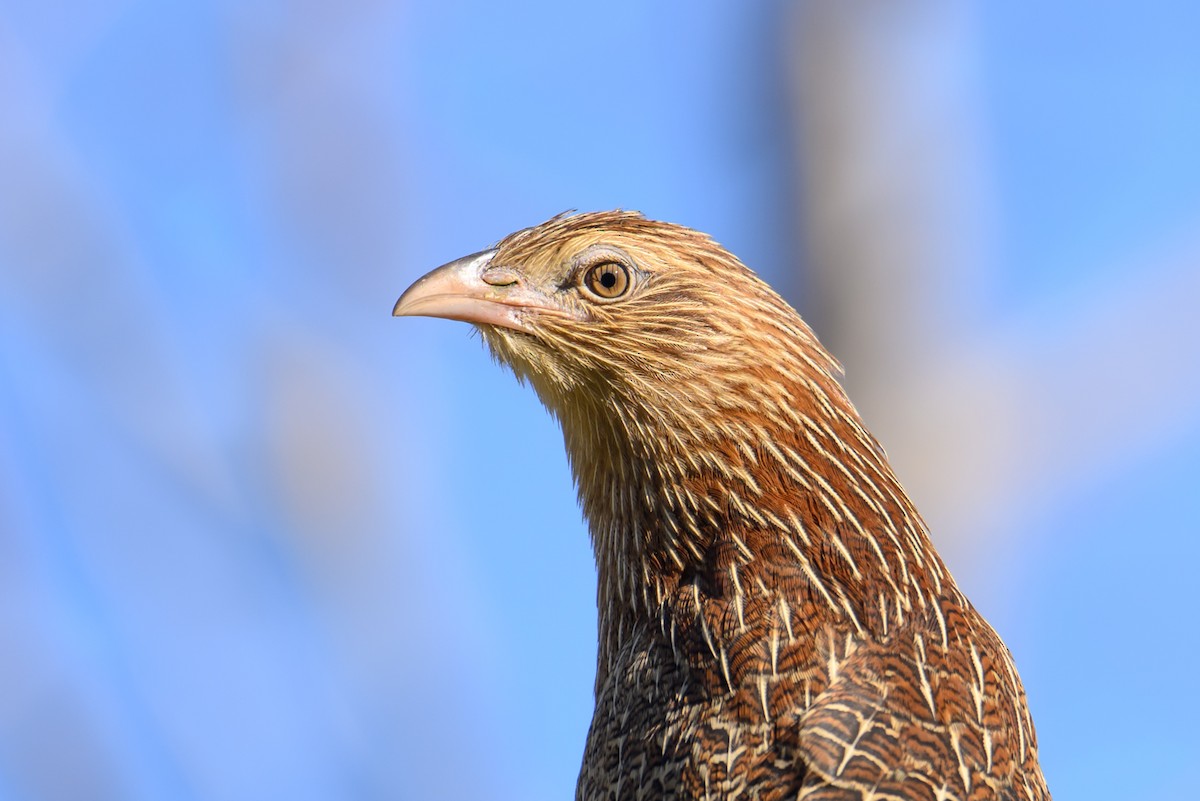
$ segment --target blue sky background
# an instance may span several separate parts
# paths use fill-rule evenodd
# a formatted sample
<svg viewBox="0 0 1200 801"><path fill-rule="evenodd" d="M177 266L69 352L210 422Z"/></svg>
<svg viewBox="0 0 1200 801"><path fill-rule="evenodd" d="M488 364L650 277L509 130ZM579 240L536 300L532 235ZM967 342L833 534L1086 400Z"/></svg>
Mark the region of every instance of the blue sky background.
<svg viewBox="0 0 1200 801"><path fill-rule="evenodd" d="M557 431L531 394L493 364L464 324L389 318L394 298L421 273L565 209L633 208L710 232L787 294L846 364L852 392L902 468L924 458L902 435L930 420L890 421L888 390L855 391L855 346L830 332L869 328L858 305L828 309L814 288L812 151L804 138L815 113L793 91L811 3L410 4L377 2L0 2L0 740L0 799L570 798L590 714L595 652L594 569ZM953 4L929 0L880 11L842 4L905 77L894 113L919 122L932 107L969 154L941 172L978 226L930 225L924 236L953 238L974 295L969 306L954 281L911 278L932 308L966 308L965 364L985 365L998 351L1031 407L1050 410L1007 437L1019 458L986 469L1006 491L976 514L943 512L936 488L956 477L922 472L914 486L961 583L1014 650L1031 699L1048 780L1057 798L1190 800L1200 739L1189 669L1198 656L1196 566L1200 561L1200 326L1190 314L1200 277L1200 6L1181 2ZM834 65L821 85L855 93ZM969 462L971 439L942 463ZM913 195L922 195L923 165L914 165ZM862 132L887 142L889 126Z"/></svg>

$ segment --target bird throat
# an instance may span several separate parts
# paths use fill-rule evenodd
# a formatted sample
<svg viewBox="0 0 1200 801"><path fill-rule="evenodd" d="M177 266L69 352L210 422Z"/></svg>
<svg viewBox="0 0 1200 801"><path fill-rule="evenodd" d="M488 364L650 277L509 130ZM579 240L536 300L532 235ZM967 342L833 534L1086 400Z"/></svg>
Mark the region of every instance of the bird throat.
<svg viewBox="0 0 1200 801"><path fill-rule="evenodd" d="M601 675L621 650L630 634L666 618L682 591L690 597L689 609L706 604L744 610L743 592L799 594L860 627L879 628L928 603L941 589L912 582L910 568L942 577L944 569L930 545L922 522L848 402L797 418L793 426L725 409L718 427L664 412L661 407L633 408L627 399L615 404L586 392L553 410L560 421L581 504L589 526L597 567ZM864 587L887 586L888 594L867 597ZM852 479L859 492L846 491Z"/></svg>

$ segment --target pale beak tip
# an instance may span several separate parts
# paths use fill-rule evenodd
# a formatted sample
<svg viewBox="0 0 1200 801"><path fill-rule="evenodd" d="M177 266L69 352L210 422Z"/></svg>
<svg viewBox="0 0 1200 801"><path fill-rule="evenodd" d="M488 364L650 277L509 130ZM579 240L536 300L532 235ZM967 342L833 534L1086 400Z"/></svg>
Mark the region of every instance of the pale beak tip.
<svg viewBox="0 0 1200 801"><path fill-rule="evenodd" d="M491 298L494 287L480 279L480 272L495 253L494 249L472 254L439 267L418 279L399 297L393 308L392 317L411 316L439 317L474 323L491 323L512 311L505 306L505 300Z"/></svg>

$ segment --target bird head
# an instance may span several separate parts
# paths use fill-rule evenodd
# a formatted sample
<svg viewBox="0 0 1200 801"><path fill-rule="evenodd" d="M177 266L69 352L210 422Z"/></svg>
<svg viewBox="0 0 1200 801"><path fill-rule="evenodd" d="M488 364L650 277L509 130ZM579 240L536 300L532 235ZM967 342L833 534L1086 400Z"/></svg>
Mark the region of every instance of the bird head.
<svg viewBox="0 0 1200 801"><path fill-rule="evenodd" d="M796 312L774 291L708 236L681 226L649 220L634 212L615 211L562 216L506 237L497 246L439 267L413 284L398 300L393 314L441 317L474 323L496 358L531 385L562 426L566 448L596 551L601 583L623 600L640 595L649 607L659 592L647 587L693 570L731 537L773 537L772 530L801 515L816 515L833 529L861 512L863 521L904 496L900 490L875 489L881 501L848 491L849 464L882 487L894 481L875 440L865 431L835 377L840 369Z"/></svg>
<svg viewBox="0 0 1200 801"><path fill-rule="evenodd" d="M764 384L778 384L779 374L802 364L823 379L838 370L835 362L819 346L808 327L775 292L708 236L680 226L649 220L635 212L614 211L561 216L512 234L495 247L444 265L418 280L397 302L393 314L441 317L474 323L497 359L530 384L568 432L608 425L634 438L639 427L682 429L676 436L699 432L730 417L730 410L752 404Z"/></svg>

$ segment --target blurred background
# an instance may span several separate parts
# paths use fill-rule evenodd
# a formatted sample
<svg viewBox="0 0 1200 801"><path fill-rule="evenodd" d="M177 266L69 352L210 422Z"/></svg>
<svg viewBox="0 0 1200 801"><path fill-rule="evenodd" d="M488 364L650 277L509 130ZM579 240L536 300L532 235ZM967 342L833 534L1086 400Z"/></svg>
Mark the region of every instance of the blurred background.
<svg viewBox="0 0 1200 801"><path fill-rule="evenodd" d="M816 0L792 3L485 3L0 0L0 799L569 799L591 711L595 653L594 566L555 426L529 391L492 363L466 324L389 317L395 297L423 272L566 209L631 208L710 232L786 294L845 365L848 390L888 450L961 584L1014 650L1036 719L1046 777L1057 798L1191 800L1200 745L1196 692L1200 487L1200 5L1174 0L1141 3Z"/></svg>

